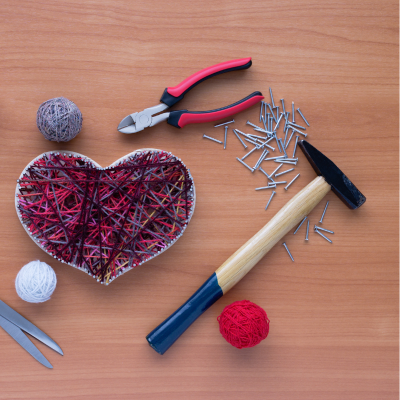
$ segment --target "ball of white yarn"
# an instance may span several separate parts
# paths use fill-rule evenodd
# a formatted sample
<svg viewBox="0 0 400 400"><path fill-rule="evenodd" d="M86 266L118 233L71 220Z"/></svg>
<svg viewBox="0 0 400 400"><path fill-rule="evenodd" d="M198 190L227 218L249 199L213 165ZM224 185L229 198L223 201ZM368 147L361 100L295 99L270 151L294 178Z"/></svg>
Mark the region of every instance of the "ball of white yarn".
<svg viewBox="0 0 400 400"><path fill-rule="evenodd" d="M19 272L16 278L15 285L17 293L21 299L31 303L37 303L44 302L50 299L50 297L54 291L56 286L57 280L55 272L50 266L43 262L37 260L27 263Z"/></svg>

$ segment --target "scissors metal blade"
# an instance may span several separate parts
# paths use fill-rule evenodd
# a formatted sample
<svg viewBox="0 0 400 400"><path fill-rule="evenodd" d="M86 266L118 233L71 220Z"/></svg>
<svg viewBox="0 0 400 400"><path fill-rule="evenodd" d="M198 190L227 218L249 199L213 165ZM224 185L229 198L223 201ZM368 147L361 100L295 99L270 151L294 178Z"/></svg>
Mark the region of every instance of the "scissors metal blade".
<svg viewBox="0 0 400 400"><path fill-rule="evenodd" d="M38 328L2 301L0 299L0 315L24 331L37 339L58 353L63 355L63 352L56 342L54 341L48 336Z"/></svg>
<svg viewBox="0 0 400 400"><path fill-rule="evenodd" d="M43 365L49 368L53 368L49 362L37 348L22 331L22 330L5 318L0 316L0 326L30 354L38 361Z"/></svg>

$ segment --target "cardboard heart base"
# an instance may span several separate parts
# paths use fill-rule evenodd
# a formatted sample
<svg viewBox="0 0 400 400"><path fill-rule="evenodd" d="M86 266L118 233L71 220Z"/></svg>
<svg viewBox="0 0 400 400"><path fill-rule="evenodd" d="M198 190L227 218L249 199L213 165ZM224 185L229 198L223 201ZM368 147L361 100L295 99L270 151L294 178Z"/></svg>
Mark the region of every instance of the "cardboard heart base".
<svg viewBox="0 0 400 400"><path fill-rule="evenodd" d="M48 152L42 154L27 165L17 182L16 195L16 209L21 222L30 236L42 249L55 258L87 273L106 285L125 272L153 258L170 247L181 236L192 216L195 204L195 190L192 176L182 161L170 153L153 149L142 149L129 154L118 160L108 167L103 168L92 160L80 154L71 152Z"/></svg>

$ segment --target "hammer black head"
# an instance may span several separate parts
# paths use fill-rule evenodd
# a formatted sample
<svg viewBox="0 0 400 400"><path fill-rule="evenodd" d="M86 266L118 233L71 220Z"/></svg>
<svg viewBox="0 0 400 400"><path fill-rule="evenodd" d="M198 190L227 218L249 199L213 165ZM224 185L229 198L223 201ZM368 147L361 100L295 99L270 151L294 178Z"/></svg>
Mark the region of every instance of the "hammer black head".
<svg viewBox="0 0 400 400"><path fill-rule="evenodd" d="M358 209L366 200L366 198L348 178L333 162L318 150L306 141L302 140L299 143L300 147L317 174L323 176L332 189L345 204L351 209Z"/></svg>

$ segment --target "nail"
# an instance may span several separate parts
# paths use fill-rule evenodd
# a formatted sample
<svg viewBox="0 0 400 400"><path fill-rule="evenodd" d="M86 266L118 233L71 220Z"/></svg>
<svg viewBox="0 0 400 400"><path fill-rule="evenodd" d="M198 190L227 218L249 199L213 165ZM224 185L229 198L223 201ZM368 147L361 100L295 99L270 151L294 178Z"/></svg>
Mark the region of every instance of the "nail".
<svg viewBox="0 0 400 400"><path fill-rule="evenodd" d="M282 149L284 153L285 157L286 159L287 157L287 155L286 150L283 143L282 139L279 139L281 146Z"/></svg>
<svg viewBox="0 0 400 400"><path fill-rule="evenodd" d="M269 175L268 174L264 169L263 171L263 169L260 165L259 169L273 184L274 182L274 181L271 174L271 176Z"/></svg>
<svg viewBox="0 0 400 400"><path fill-rule="evenodd" d="M233 129L233 131L236 136L244 147L245 149L249 147L243 142L243 141L238 134L237 134L235 129Z"/></svg>
<svg viewBox="0 0 400 400"><path fill-rule="evenodd" d="M274 160L282 159L284 157L282 156L277 156L279 157L274 157L266 158L265 161Z"/></svg>
<svg viewBox="0 0 400 400"><path fill-rule="evenodd" d="M292 122L295 123L295 113L294 102L292 102Z"/></svg>
<svg viewBox="0 0 400 400"><path fill-rule="evenodd" d="M252 168L240 159L237 157L236 159L242 164L246 167L252 172L254 172L253 168Z"/></svg>
<svg viewBox="0 0 400 400"><path fill-rule="evenodd" d="M274 100L273 97L272 90L273 89L269 88L271 100L273 108L275 108Z"/></svg>
<svg viewBox="0 0 400 400"><path fill-rule="evenodd" d="M256 146L257 149L260 149L261 147L262 146L255 141L251 139L247 136L244 139L244 140L249 142L250 143L251 143Z"/></svg>
<svg viewBox="0 0 400 400"><path fill-rule="evenodd" d="M286 114L284 102L284 99L280 99L280 100L282 104L283 114L285 115Z"/></svg>
<svg viewBox="0 0 400 400"><path fill-rule="evenodd" d="M307 125L308 126L310 126L308 122L298 107L297 110L304 121Z"/></svg>
<svg viewBox="0 0 400 400"><path fill-rule="evenodd" d="M327 208L329 204L329 201L327 201L327 202L322 215L320 220L319 223L322 223L323 221L323 219L325 215Z"/></svg>
<svg viewBox="0 0 400 400"><path fill-rule="evenodd" d="M267 129L266 122L264 117L262 117L262 121L264 126L264 128L267 132Z"/></svg>
<svg viewBox="0 0 400 400"><path fill-rule="evenodd" d="M295 157L296 150L297 148L297 144L298 142L299 136L296 135L296 139L294 147L292 159L293 158Z"/></svg>
<svg viewBox="0 0 400 400"><path fill-rule="evenodd" d="M225 129L224 140L224 149L226 149L227 137L227 133L228 127L229 126L225 125Z"/></svg>
<svg viewBox="0 0 400 400"><path fill-rule="evenodd" d="M253 127L261 129L261 128L254 124L249 121L248 121L245 123Z"/></svg>
<svg viewBox="0 0 400 400"><path fill-rule="evenodd" d="M309 239L309 228L310 222L308 219L307 223L307 227L305 240L308 241Z"/></svg>
<svg viewBox="0 0 400 400"><path fill-rule="evenodd" d="M265 130L261 128L254 128L254 130L260 132L268 134L269 135L271 135L275 132L269 130Z"/></svg>
<svg viewBox="0 0 400 400"><path fill-rule="evenodd" d="M227 122L216 125L213 127L218 127L232 123L236 122L233 120L228 122Z"/></svg>
<svg viewBox="0 0 400 400"><path fill-rule="evenodd" d="M208 136L204 134L203 137L218 143L222 144L222 141L220 141L214 138Z"/></svg>
<svg viewBox="0 0 400 400"><path fill-rule="evenodd" d="M294 130L292 128L292 134L291 134L289 139L286 144L286 148L288 148L290 141L291 141L294 134Z"/></svg>
<svg viewBox="0 0 400 400"><path fill-rule="evenodd" d="M254 147L253 149L240 159L243 160L251 154L256 150L257 150L257 147Z"/></svg>
<svg viewBox="0 0 400 400"><path fill-rule="evenodd" d="M271 112L271 115L272 117L275 121L276 122L275 116L273 111L273 108L276 108L274 107L272 108L270 104L268 102L267 105L269 108Z"/></svg>
<svg viewBox="0 0 400 400"><path fill-rule="evenodd" d="M260 157L255 166L254 167L255 171L257 169L263 160L264 158L269 152L268 150L263 150L263 152Z"/></svg>
<svg viewBox="0 0 400 400"><path fill-rule="evenodd" d="M282 153L281 145L279 140L276 135L275 133L275 138L277 143L278 149L279 152Z"/></svg>
<svg viewBox="0 0 400 400"><path fill-rule="evenodd" d="M317 230L313 230L329 242L332 243L332 241L324 235L318 230L316 229Z"/></svg>
<svg viewBox="0 0 400 400"><path fill-rule="evenodd" d="M273 191L269 200L265 208L266 211L273 197L276 193L277 192Z"/></svg>
<svg viewBox="0 0 400 400"><path fill-rule="evenodd" d="M274 129L274 132L279 126L279 124L282 118L283 114L281 113L279 118Z"/></svg>
<svg viewBox="0 0 400 400"><path fill-rule="evenodd" d="M282 163L271 173L271 177L274 176L275 173L281 168L283 164Z"/></svg>
<svg viewBox="0 0 400 400"><path fill-rule="evenodd" d="M292 183L300 176L300 172L299 174L295 176L292 180L284 189L287 190Z"/></svg>
<svg viewBox="0 0 400 400"><path fill-rule="evenodd" d="M285 130L284 128L285 136L283 142L283 143L285 147L286 150L287 147L287 137L289 129L287 129Z"/></svg>
<svg viewBox="0 0 400 400"><path fill-rule="evenodd" d="M297 228L294 232L295 235L297 232L300 228L307 218L307 216L304 217L304 218L300 223Z"/></svg>
<svg viewBox="0 0 400 400"><path fill-rule="evenodd" d="M290 169L285 171L284 171L278 174L275 174L275 177L277 177L292 171L295 169L293 168Z"/></svg>
<svg viewBox="0 0 400 400"><path fill-rule="evenodd" d="M278 159L280 160L275 160L275 162L280 163L295 165L297 165L297 161L288 161L284 159Z"/></svg>
<svg viewBox="0 0 400 400"><path fill-rule="evenodd" d="M321 227L316 226L318 225L314 225L314 229L316 229L324 231L329 233L334 234L334 232L323 228Z"/></svg>
<svg viewBox="0 0 400 400"><path fill-rule="evenodd" d="M274 181L274 183L275 185L280 184L286 184L287 182L286 181L282 181L278 182Z"/></svg>
<svg viewBox="0 0 400 400"><path fill-rule="evenodd" d="M288 125L297 127L297 128L305 130L307 129L304 127L291 122L288 122Z"/></svg>
<svg viewBox="0 0 400 400"><path fill-rule="evenodd" d="M276 188L276 185L274 184L272 184L264 187L260 187L255 189L256 191L266 189Z"/></svg>
<svg viewBox="0 0 400 400"><path fill-rule="evenodd" d="M264 101L261 101L260 114L259 120L261 123L263 110L264 105Z"/></svg>
<svg viewBox="0 0 400 400"><path fill-rule="evenodd" d="M290 125L291 129L292 129L297 132L304 136L305 137L307 137L307 133L305 133L299 130L292 125Z"/></svg>
<svg viewBox="0 0 400 400"><path fill-rule="evenodd" d="M284 241L283 245L288 253L292 261L294 262L294 260L285 242Z"/></svg>

